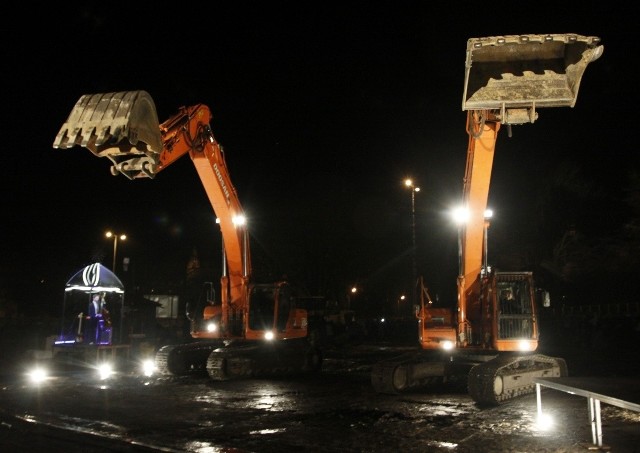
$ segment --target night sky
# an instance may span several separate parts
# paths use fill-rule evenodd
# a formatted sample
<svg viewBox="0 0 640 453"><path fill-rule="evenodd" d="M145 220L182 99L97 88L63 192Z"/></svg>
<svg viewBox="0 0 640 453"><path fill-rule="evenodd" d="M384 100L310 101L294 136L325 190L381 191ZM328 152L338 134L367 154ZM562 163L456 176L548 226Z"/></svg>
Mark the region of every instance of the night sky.
<svg viewBox="0 0 640 453"><path fill-rule="evenodd" d="M1 182L4 201L0 239L0 296L29 306L59 304L66 280L87 263L99 261L111 268L113 242L103 237L107 229L126 233L130 239L119 244L118 257L132 260L124 280L135 286L161 291L184 280L185 266L194 249L216 283L220 274L220 235L205 193L187 156L151 180L130 181L110 174L108 161L95 158L86 148L53 149L52 142L80 95L143 89L152 95L162 122L183 106L202 103L211 107L213 133L225 149L227 164L250 223L254 269L258 278L288 276L312 294L339 297L353 283L362 287L371 306L383 311L407 288L411 254L411 197L402 180L411 176L422 189L416 196L416 233L418 269L433 296L449 299L456 292L456 232L446 212L460 201L468 140L462 103L466 41L473 37L533 33L574 33L602 37L604 55L586 69L575 108L540 109L537 123L514 127L512 138L502 129L497 144L490 203L496 214L490 228L489 261L503 266L551 269L567 231L578 232L590 250L612 241L628 255L618 264L628 270L637 255L625 230L640 214L628 212L638 166L636 107L640 101L634 60L639 7L608 2L447 2L344 2L337 4L294 2L195 2L164 5L156 2L87 2L80 6L57 6L50 14L25 3L14 16L4 15L3 161ZM569 278L555 268L556 284Z"/></svg>

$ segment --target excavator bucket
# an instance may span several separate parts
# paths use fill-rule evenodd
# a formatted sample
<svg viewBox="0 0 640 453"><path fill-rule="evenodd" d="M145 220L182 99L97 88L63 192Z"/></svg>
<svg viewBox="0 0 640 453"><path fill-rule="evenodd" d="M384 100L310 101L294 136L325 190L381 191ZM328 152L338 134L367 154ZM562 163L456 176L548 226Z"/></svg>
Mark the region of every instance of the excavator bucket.
<svg viewBox="0 0 640 453"><path fill-rule="evenodd" d="M465 82L462 107L463 111L472 110L500 110L500 120L506 124L519 124L536 120L536 107L574 107L582 77L588 64L599 58L603 52L603 48L598 37L569 34L550 34L548 35L522 35L500 36L469 39L467 44Z"/></svg>
<svg viewBox="0 0 640 453"><path fill-rule="evenodd" d="M107 157L113 162L112 173L127 173L121 164L125 158L126 166L134 166L148 176L153 177L159 153L164 149L155 105L150 95L145 91L129 91L86 95L81 96L57 135L53 144L54 148L70 148L77 145L87 148L99 157Z"/></svg>

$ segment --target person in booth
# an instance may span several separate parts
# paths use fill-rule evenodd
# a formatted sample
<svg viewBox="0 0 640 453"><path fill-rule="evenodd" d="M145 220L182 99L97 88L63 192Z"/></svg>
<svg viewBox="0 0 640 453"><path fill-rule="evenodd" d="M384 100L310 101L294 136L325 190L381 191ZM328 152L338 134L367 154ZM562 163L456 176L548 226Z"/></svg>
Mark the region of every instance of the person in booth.
<svg viewBox="0 0 640 453"><path fill-rule="evenodd" d="M85 341L89 341L90 345L98 342L99 326L99 322L102 318L101 295L97 293L92 295L87 312L86 320L87 322L85 338Z"/></svg>

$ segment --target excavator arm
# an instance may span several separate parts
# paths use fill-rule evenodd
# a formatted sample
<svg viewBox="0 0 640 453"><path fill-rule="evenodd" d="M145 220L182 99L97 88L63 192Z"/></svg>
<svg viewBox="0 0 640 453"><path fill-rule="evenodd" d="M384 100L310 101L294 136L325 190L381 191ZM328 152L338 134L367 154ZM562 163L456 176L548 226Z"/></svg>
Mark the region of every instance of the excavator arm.
<svg viewBox="0 0 640 453"><path fill-rule="evenodd" d="M588 64L598 59L604 53L598 37L569 34L548 34L544 35L509 35L468 39L467 45L462 109L468 113L466 129L469 137L462 203L467 216L466 222L460 227L460 266L458 280L458 330L459 340L462 345L468 344L470 335L469 312L478 310L480 304L482 276L486 266L485 247L487 222L485 218L496 144L501 125L506 125L510 129L512 125L534 123L538 116L537 108L546 107L575 107L581 80Z"/></svg>
<svg viewBox="0 0 640 453"><path fill-rule="evenodd" d="M485 212L487 208L489 189L496 142L500 128L500 123L490 111L469 111L467 115L467 130L469 137L465 174L463 184L463 198L462 203L467 215L466 221L460 225L460 266L457 285L458 291L458 339L463 345L468 343L470 335L470 328L467 317L468 306L478 304L481 291L481 278L484 262L485 231L486 225Z"/></svg>
<svg viewBox="0 0 640 453"><path fill-rule="evenodd" d="M208 107L202 104L180 108L178 112L161 124L158 123L155 105L150 95L144 91L124 92L84 95L78 101L56 137L53 146L64 149L79 145L88 149L96 156L108 158L112 162L111 171L113 175L121 174L130 179L152 178L183 156L189 154L220 224L224 246L226 270L222 278L222 305L241 310L246 300L247 285L251 271L249 245L242 206L230 178L222 147L215 139L210 127L211 113ZM223 309L223 316L228 312Z"/></svg>
<svg viewBox="0 0 640 453"><path fill-rule="evenodd" d="M214 137L210 126L211 114L208 107L201 104L180 108L174 116L159 125L154 103L150 95L143 90L82 96L55 138L53 148L70 148L76 145L88 148L94 155L110 159L112 175L123 175L129 179L152 178L183 156L189 154L218 220L222 234L224 259L221 281L221 305L205 305L201 316L193 315L191 336L200 341L162 346L155 355L156 367L164 374L188 374L205 370L211 379L220 380L293 371L317 371L321 365L320 351L307 340L307 312L297 307L295 290L285 281L263 284L252 283L248 234L240 201L230 178L222 148Z"/></svg>

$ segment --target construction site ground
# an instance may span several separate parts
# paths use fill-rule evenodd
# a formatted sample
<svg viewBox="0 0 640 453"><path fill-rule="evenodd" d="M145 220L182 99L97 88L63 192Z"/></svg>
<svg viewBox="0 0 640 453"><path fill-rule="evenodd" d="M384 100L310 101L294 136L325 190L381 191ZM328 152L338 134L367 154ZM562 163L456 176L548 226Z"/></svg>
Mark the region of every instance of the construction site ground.
<svg viewBox="0 0 640 453"><path fill-rule="evenodd" d="M14 358L9 364L4 359L0 381L0 447L7 452L36 450L77 452L138 451L200 452L280 452L284 451L337 452L578 452L597 451L640 452L640 413L602 404L603 448L594 448L585 398L549 389L543 390L544 410L556 420L551 429L545 430L538 425L535 393L496 407L479 407L464 391L443 387L397 395L375 394L370 382L371 365L376 361L406 352L415 346L406 340L396 341L392 338L378 338L331 345L326 349L323 370L318 374L235 381L215 382L205 377L146 377L137 371L133 357L130 366L107 380L99 380L92 367L59 369L54 377L36 387L27 380L25 374L27 363ZM640 381L637 351L630 345L609 349L606 343L595 345L587 341L557 341L547 347L557 355L564 354L572 376L631 377Z"/></svg>

